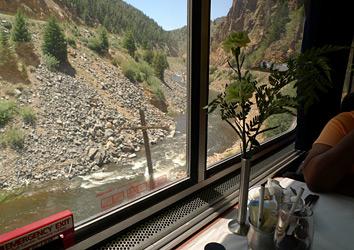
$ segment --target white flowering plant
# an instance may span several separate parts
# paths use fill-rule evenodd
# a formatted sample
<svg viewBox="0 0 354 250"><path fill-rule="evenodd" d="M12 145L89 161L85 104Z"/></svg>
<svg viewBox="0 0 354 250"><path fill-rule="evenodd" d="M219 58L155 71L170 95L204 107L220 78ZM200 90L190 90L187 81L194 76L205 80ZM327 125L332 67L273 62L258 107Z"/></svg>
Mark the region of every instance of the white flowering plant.
<svg viewBox="0 0 354 250"><path fill-rule="evenodd" d="M268 84L257 82L249 71L242 71L242 68L245 56L242 50L246 47L250 40L246 31L241 30L230 34L225 40L223 44L225 52L231 53L235 59L236 65L232 66L229 61L228 64L235 73L231 78L231 83L226 85L224 92L221 93L204 108L208 109L208 113L214 112L219 105L219 112L222 120L226 121L238 135L241 141L241 153L243 158L250 159L255 148L261 145L257 139L260 134L277 127L264 128L263 124L267 118L273 115L285 113L294 114L292 110L297 107L297 103L296 98L286 94L283 94L281 90L293 80L290 73L275 71L271 73L268 78ZM251 108L254 107L258 110L251 116Z"/></svg>
<svg viewBox="0 0 354 250"><path fill-rule="evenodd" d="M254 151L260 144L257 138L260 134L278 127L278 126L266 128L263 126L267 118L273 115L286 113L294 115L293 108L300 108L305 113L318 98L318 91L326 92L332 87L331 74L331 69L327 55L336 51L350 48L341 46L326 45L320 48L314 47L300 54L293 54L283 62L287 65L287 69L282 71L277 70L274 63L269 67L264 63L258 69L269 73L268 83L258 83L248 70L242 71L243 63L245 59L245 53L241 50L246 47L250 40L246 31L241 30L232 33L227 36L223 44L226 53L231 53L235 60L235 66L232 66L228 60L228 64L235 74L231 78L231 83L225 85L225 91L221 93L204 108L208 110L208 113L214 112L219 105L219 111L221 118L227 122L237 134L241 141L241 153L243 158L250 159ZM282 89L290 84L294 82L293 87L302 95L294 96L282 93ZM253 106L257 110L255 115L251 115L250 111Z"/></svg>

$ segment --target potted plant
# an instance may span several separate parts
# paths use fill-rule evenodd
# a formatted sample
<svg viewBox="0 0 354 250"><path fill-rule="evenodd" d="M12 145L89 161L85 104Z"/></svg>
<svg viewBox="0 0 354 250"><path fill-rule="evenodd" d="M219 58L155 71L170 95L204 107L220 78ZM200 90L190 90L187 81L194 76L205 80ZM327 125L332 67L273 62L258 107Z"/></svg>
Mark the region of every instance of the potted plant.
<svg viewBox="0 0 354 250"><path fill-rule="evenodd" d="M248 187L252 155L260 144L258 140L259 135L276 127L265 128L264 123L271 115L287 113L294 115L293 109L298 107L299 101L304 103L305 111L316 98L316 91L319 90L325 91L330 85L330 68L323 54L340 49L339 47L330 46L326 46L320 49L312 49L303 54L296 55L289 58L286 62L288 70L282 71L276 70L273 63L269 68L265 63L259 68L265 71L269 72L268 83L259 83L248 70L242 71L245 56L242 50L246 47L250 40L246 31L241 30L232 33L227 36L223 44L226 53L231 53L235 60L235 67L228 63L234 73L231 79L231 83L226 85L223 93L221 93L204 108L210 113L218 109L221 119L227 122L239 137L241 145L241 174L238 217L236 221L231 221L229 225L230 230L241 235L246 235L248 230L246 223ZM294 81L297 88L302 94L302 99L282 93L282 89ZM251 114L251 110L256 110L255 114Z"/></svg>

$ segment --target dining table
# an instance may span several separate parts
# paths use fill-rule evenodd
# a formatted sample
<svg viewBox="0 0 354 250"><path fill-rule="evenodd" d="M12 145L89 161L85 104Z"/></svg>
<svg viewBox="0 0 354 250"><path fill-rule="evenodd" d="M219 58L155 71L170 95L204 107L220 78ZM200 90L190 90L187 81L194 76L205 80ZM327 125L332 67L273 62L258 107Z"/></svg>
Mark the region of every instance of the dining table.
<svg viewBox="0 0 354 250"><path fill-rule="evenodd" d="M316 193L309 190L306 183L283 177L277 178L281 187L286 188L291 187L296 190L304 189L303 198L310 194L314 194L319 195L319 199L312 207L314 219L314 234L312 250L354 250L354 197L348 196L333 192L327 193ZM224 213L198 233L193 236L179 247L178 250L204 250L206 245L216 243L215 245L221 245L227 250L244 250L248 249L247 240L247 236L240 236L233 233L229 230L228 225L229 221L237 218L237 211L236 206Z"/></svg>

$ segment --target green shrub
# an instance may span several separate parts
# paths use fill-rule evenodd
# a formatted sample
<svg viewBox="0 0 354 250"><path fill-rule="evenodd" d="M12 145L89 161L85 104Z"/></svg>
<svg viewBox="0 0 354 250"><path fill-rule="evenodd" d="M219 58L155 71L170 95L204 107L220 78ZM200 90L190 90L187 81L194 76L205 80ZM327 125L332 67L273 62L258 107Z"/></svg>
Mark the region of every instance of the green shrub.
<svg viewBox="0 0 354 250"><path fill-rule="evenodd" d="M71 29L71 30L75 37L79 37L80 35L80 33L78 29L77 25L73 25Z"/></svg>
<svg viewBox="0 0 354 250"><path fill-rule="evenodd" d="M160 99L160 100L165 101L165 98L164 93L161 87L159 86L154 86L150 88L152 89L151 90L154 95Z"/></svg>
<svg viewBox="0 0 354 250"><path fill-rule="evenodd" d="M161 87L161 82L156 76L152 76L147 79L147 84L148 84L150 88L152 93L161 100L164 101L165 101L165 98L163 90Z"/></svg>
<svg viewBox="0 0 354 250"><path fill-rule="evenodd" d="M4 143L6 143L7 146L13 148L20 148L22 147L24 142L25 136L24 132L21 129L17 128L10 128L6 133L3 144Z"/></svg>
<svg viewBox="0 0 354 250"><path fill-rule="evenodd" d="M11 30L12 29L12 25L11 22L7 21L4 23L3 22L3 26L7 29Z"/></svg>
<svg viewBox="0 0 354 250"><path fill-rule="evenodd" d="M130 60L128 61L124 61L121 66L122 68L123 74L131 81L135 82L136 80L137 65L137 64L134 60Z"/></svg>
<svg viewBox="0 0 354 250"><path fill-rule="evenodd" d="M15 110L15 104L11 101L1 101L0 104L0 125L3 125L11 119Z"/></svg>
<svg viewBox="0 0 354 250"><path fill-rule="evenodd" d="M164 80L164 73L165 69L169 69L169 65L167 60L167 56L165 53L161 52L157 52L154 57L153 61L153 65L155 70L155 76L157 76L160 80Z"/></svg>
<svg viewBox="0 0 354 250"><path fill-rule="evenodd" d="M209 74L213 74L217 69L219 67L215 66L210 66L209 70Z"/></svg>
<svg viewBox="0 0 354 250"><path fill-rule="evenodd" d="M150 87L155 86L160 86L161 82L157 77L153 76L152 76L148 78L147 81L147 82Z"/></svg>
<svg viewBox="0 0 354 250"><path fill-rule="evenodd" d="M123 60L123 58L119 56L116 56L111 59L111 63L115 66L121 65L121 64Z"/></svg>
<svg viewBox="0 0 354 250"><path fill-rule="evenodd" d="M25 122L29 123L33 123L35 121L36 117L36 112L30 107L25 107L20 109L20 114L25 121Z"/></svg>
<svg viewBox="0 0 354 250"><path fill-rule="evenodd" d="M112 58L111 61L112 65L117 66L119 65L118 61L116 57Z"/></svg>
<svg viewBox="0 0 354 250"><path fill-rule="evenodd" d="M143 82L143 78L142 74L138 71L139 72L135 72L135 78L137 82Z"/></svg>
<svg viewBox="0 0 354 250"><path fill-rule="evenodd" d="M30 65L29 68L30 72L32 73L36 71L36 68L34 66Z"/></svg>
<svg viewBox="0 0 354 250"><path fill-rule="evenodd" d="M51 70L53 70L57 69L60 63L59 60L58 60L53 56L49 55L45 55L44 58L44 62L47 67Z"/></svg>
<svg viewBox="0 0 354 250"><path fill-rule="evenodd" d="M154 63L153 62L154 56L154 52L151 50L147 50L149 51L145 51L143 55L143 60L144 60L150 64Z"/></svg>
<svg viewBox="0 0 354 250"><path fill-rule="evenodd" d="M99 38L90 38L88 41L88 45L87 43L88 48L100 54L104 54L108 49L109 48L108 35L107 31L103 26L101 29L100 27L98 31L99 35Z"/></svg>
<svg viewBox="0 0 354 250"><path fill-rule="evenodd" d="M141 73L142 73L143 79L143 80L147 81L148 78L154 75L154 70L147 62L143 61L141 61L140 63L139 61L138 68Z"/></svg>
<svg viewBox="0 0 354 250"><path fill-rule="evenodd" d="M102 49L100 41L96 38L91 38L88 40L87 47L90 49L98 53L101 53L102 51Z"/></svg>
<svg viewBox="0 0 354 250"><path fill-rule="evenodd" d="M88 41L90 41L86 38L82 38L82 42L84 46L88 47Z"/></svg>
<svg viewBox="0 0 354 250"><path fill-rule="evenodd" d="M141 61L142 56L141 55L140 53L135 53L134 56L134 60L137 62Z"/></svg>
<svg viewBox="0 0 354 250"><path fill-rule="evenodd" d="M128 70L123 70L123 73L125 76L126 77L131 81L135 81L136 74L135 74L134 70L130 69L126 69Z"/></svg>
<svg viewBox="0 0 354 250"><path fill-rule="evenodd" d="M283 114L278 114L270 116L265 122L265 124L266 128L277 127L277 128L270 130L265 132L264 135L266 138L270 138L283 132L284 132L289 129L295 117L289 114L285 113Z"/></svg>
<svg viewBox="0 0 354 250"><path fill-rule="evenodd" d="M76 41L74 37L68 37L67 39L66 37L67 44L74 48L76 48Z"/></svg>
<svg viewBox="0 0 354 250"><path fill-rule="evenodd" d="M210 76L209 79L209 84L213 82L215 80L214 77Z"/></svg>

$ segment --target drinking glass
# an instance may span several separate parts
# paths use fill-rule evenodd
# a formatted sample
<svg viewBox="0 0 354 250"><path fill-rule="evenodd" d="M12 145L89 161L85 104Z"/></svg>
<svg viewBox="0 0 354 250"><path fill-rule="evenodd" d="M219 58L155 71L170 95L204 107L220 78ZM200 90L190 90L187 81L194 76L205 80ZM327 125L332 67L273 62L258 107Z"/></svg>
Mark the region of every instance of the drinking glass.
<svg viewBox="0 0 354 250"><path fill-rule="evenodd" d="M282 207L277 223L274 235L274 240L275 246L277 250L310 250L312 245L314 232L313 213L311 209L307 206L302 204L296 203L285 203Z"/></svg>

